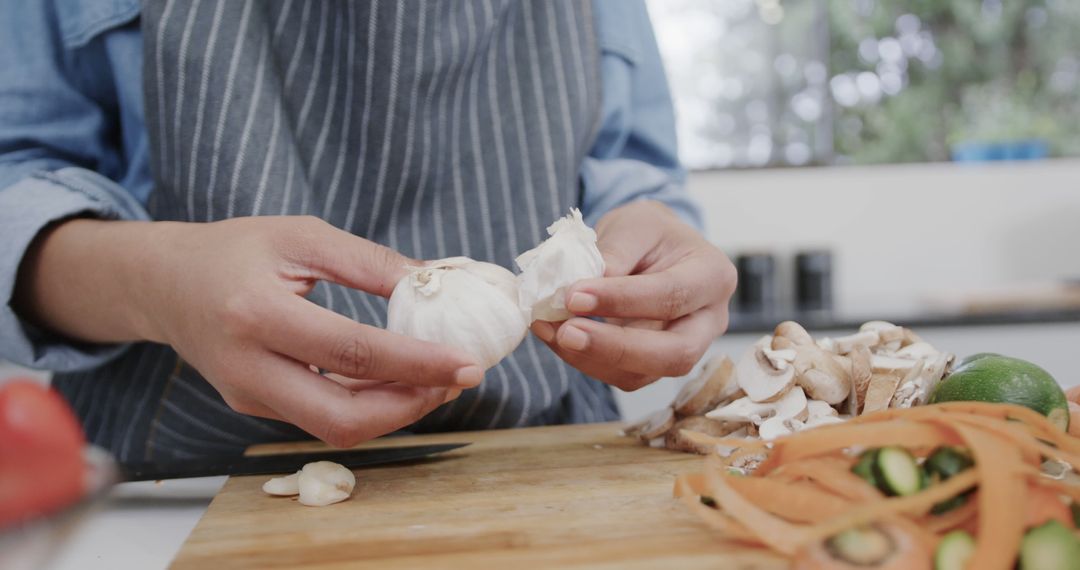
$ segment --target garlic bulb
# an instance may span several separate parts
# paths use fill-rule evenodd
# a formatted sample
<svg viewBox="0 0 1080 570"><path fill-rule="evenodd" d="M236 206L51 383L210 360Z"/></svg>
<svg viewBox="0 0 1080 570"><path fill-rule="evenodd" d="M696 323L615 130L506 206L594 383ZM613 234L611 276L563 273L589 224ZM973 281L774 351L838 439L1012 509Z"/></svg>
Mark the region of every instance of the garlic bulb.
<svg viewBox="0 0 1080 570"><path fill-rule="evenodd" d="M595 231L584 223L580 211L574 208L570 214L556 221L547 228L549 238L536 247L519 255L515 260L521 271L518 280L518 305L532 315L530 320L563 321L573 316L565 307L565 294L568 287L582 279L602 277L604 272L604 261L596 245L597 237Z"/></svg>
<svg viewBox="0 0 1080 570"><path fill-rule="evenodd" d="M355 476L352 471L339 464L327 461L319 461L306 464L299 473L298 480L299 502L308 506L324 506L343 501L351 495L355 485Z"/></svg>
<svg viewBox="0 0 1080 570"><path fill-rule="evenodd" d="M426 341L444 344L457 348L472 356L484 370L493 366L518 346L526 334L528 325L525 315L518 307L517 285L514 275L506 269L497 265L476 261L466 257L454 257L427 263L424 267L413 268L396 286L389 301L387 330Z"/></svg>

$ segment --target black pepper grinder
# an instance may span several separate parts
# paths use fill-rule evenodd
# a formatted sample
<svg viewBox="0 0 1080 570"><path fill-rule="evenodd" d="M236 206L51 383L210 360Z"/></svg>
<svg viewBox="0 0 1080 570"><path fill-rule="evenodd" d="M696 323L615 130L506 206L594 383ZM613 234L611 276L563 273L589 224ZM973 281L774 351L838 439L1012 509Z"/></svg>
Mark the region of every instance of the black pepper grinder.
<svg viewBox="0 0 1080 570"><path fill-rule="evenodd" d="M827 250L812 250L797 253L795 257L795 275L796 307L799 312L828 312L833 310L832 253Z"/></svg>

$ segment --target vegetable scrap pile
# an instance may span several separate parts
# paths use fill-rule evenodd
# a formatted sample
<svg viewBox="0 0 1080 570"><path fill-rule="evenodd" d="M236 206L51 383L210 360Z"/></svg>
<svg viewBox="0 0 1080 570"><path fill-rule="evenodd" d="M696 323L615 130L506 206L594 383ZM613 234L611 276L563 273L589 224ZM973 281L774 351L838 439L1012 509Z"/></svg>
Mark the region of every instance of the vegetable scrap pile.
<svg viewBox="0 0 1080 570"><path fill-rule="evenodd" d="M636 436L654 446L703 454L710 451L681 434L690 431L716 436L770 440L812 427L833 424L856 416L890 408L905 408L925 404L935 386L948 372L955 356L932 347L909 329L881 321L866 322L857 333L845 337L815 339L798 323L786 320L752 346L736 364L724 355L714 358L704 368L703 372L684 386L671 405L624 429L627 435Z"/></svg>
<svg viewBox="0 0 1080 570"><path fill-rule="evenodd" d="M792 559L796 568L994 569L1018 567L1022 570L1071 570L1080 568L1080 547L1074 519L1080 497L1080 480L1072 466L1080 465L1080 439L1069 435L1041 414L1017 405L974 402L953 402L906 409L887 409L863 415L843 424L805 431L769 442L686 432L698 445L731 451L726 457L713 453L706 458L704 471L678 477L674 494L723 538L768 549ZM749 476L731 468L745 455L760 455L764 459Z"/></svg>

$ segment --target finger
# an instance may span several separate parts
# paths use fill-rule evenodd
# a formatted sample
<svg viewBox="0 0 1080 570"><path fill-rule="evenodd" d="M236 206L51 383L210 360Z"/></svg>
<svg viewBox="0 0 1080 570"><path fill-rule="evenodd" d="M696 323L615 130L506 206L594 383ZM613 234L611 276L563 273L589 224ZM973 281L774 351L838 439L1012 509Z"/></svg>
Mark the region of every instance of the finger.
<svg viewBox="0 0 1080 570"><path fill-rule="evenodd" d="M349 378L369 380L388 380L418 386L441 386L470 387L478 385L483 377L483 371L465 354L451 347L410 338L356 322L344 316L294 296L288 296L263 309L264 314L251 316L253 334L273 351Z"/></svg>
<svg viewBox="0 0 1080 570"><path fill-rule="evenodd" d="M700 311L669 324L666 330L649 330L640 328L619 326L576 317L564 323L556 333L556 341L562 349L587 355L591 359L625 371L652 376L680 376L688 373L702 356L717 333L718 326L716 315L711 311Z"/></svg>
<svg viewBox="0 0 1080 570"><path fill-rule="evenodd" d="M391 381L386 380L380 380L358 379L346 377L332 372L328 372L321 375L339 384L354 392L365 389L386 384Z"/></svg>
<svg viewBox="0 0 1080 570"><path fill-rule="evenodd" d="M570 287L567 292L566 305L571 312L580 315L649 319L668 321L687 315L717 301L721 296L724 282L717 269L706 263L687 258L674 266L656 273L582 280Z"/></svg>
<svg viewBox="0 0 1080 570"><path fill-rule="evenodd" d="M592 378L618 388L624 391L633 391L652 383L660 376L647 376L614 368L607 363L593 360L586 355L562 349L555 342L545 342L553 352L570 365Z"/></svg>
<svg viewBox="0 0 1080 570"><path fill-rule="evenodd" d="M421 265L419 261L407 257L391 249L337 228L316 218L296 217L291 219L296 227L295 232L286 233L286 242L282 244L283 255L298 266L310 270L312 278L329 281L385 297L389 297L398 281L407 274L407 267Z"/></svg>
<svg viewBox="0 0 1080 570"><path fill-rule="evenodd" d="M313 373L300 363L278 355L269 355L251 370L252 377L260 380L249 383L248 387L254 399L271 409L276 415L334 446L347 447L402 428L418 420L444 402L448 393L446 389L411 386L395 383L373 386L355 393L336 383Z"/></svg>

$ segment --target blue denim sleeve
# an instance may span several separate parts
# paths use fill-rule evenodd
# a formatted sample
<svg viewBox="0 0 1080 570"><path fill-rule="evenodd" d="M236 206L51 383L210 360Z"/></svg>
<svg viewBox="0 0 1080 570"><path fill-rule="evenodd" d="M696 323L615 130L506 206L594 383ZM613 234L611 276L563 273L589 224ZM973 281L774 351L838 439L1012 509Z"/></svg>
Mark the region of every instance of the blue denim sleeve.
<svg viewBox="0 0 1080 570"><path fill-rule="evenodd" d="M109 60L102 52L87 49L76 53L64 47L53 1L28 2L0 0L3 16L0 20L0 357L28 367L65 371L94 367L124 351L125 346L82 344L41 331L15 313L11 303L18 269L30 243L49 223L81 214L107 219L148 219L145 209L126 189L106 175L118 175L123 169L124 158L116 146L115 120L99 100L108 96Z"/></svg>
<svg viewBox="0 0 1080 570"><path fill-rule="evenodd" d="M704 224L699 208L685 190L685 171L678 161L674 111L660 55L645 6L642 1L594 0L596 25L601 52L601 73L603 98L600 124L596 140L582 166L582 210L587 222L594 225L599 218L614 208L641 199L656 200L668 206L689 224L701 230Z"/></svg>

